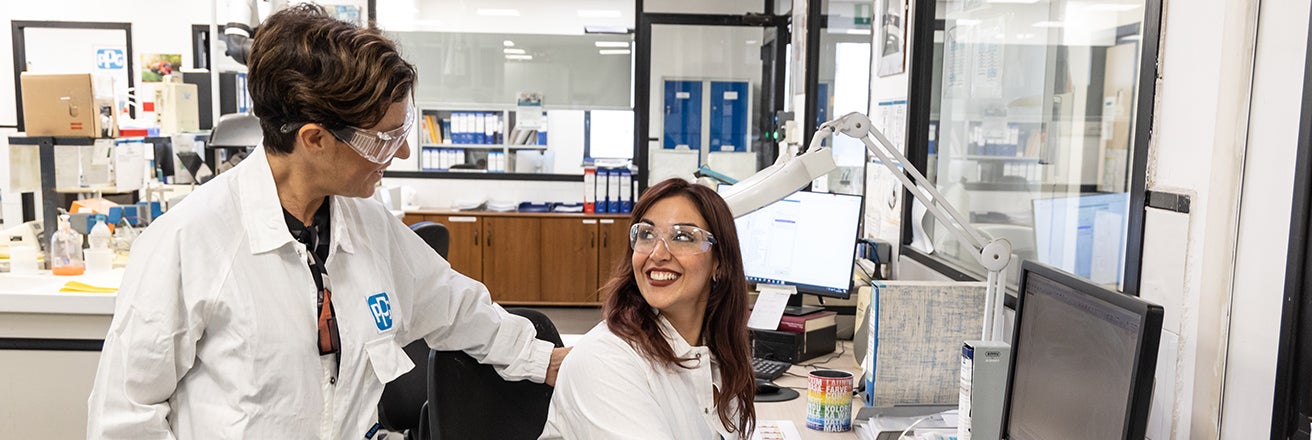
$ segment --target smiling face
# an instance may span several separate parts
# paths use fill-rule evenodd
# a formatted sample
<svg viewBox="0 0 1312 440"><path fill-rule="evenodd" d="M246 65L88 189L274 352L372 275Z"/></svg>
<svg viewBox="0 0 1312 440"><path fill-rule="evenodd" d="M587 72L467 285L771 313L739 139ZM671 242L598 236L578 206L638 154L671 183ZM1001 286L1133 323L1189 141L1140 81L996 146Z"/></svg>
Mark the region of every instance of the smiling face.
<svg viewBox="0 0 1312 440"><path fill-rule="evenodd" d="M632 259L635 280L641 293L647 304L660 310L663 315L690 316L700 315L704 312L711 288L711 279L718 266L714 252L709 251L694 254L674 255L665 243L658 240L649 253L633 252ZM673 196L655 202L638 222L650 224L663 233L676 225L694 226L706 230L710 228L691 200L684 196Z"/></svg>

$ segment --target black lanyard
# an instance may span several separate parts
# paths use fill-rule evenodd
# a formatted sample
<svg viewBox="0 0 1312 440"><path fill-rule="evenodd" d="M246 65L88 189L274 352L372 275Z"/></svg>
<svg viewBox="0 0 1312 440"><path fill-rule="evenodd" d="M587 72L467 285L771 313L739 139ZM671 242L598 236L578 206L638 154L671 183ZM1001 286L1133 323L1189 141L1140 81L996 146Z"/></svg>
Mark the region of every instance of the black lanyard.
<svg viewBox="0 0 1312 440"><path fill-rule="evenodd" d="M311 225L307 226L284 209L285 220L291 233L307 250L306 261L316 285L318 318L319 346L321 355L331 354L340 352L340 338L335 317L335 312L331 299L331 292L326 286L324 279L327 275L324 264L329 253L331 237L330 206L330 198L326 197L313 216Z"/></svg>

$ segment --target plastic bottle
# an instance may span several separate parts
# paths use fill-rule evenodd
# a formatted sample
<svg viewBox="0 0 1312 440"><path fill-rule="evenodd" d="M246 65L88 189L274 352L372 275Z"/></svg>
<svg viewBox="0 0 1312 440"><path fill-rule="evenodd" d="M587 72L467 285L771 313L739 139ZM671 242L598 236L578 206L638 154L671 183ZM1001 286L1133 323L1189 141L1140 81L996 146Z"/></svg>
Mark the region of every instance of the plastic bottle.
<svg viewBox="0 0 1312 440"><path fill-rule="evenodd" d="M115 252L111 247L112 237L108 226L105 222L105 216L101 215L96 215L97 223L91 230L88 236L88 241L91 247L85 251L86 261L86 268L88 272L106 272L111 270Z"/></svg>
<svg viewBox="0 0 1312 440"><path fill-rule="evenodd" d="M52 236L50 251L51 257L50 262L52 273L56 275L79 275L84 273L85 269L82 248L83 237L71 228L69 215L60 215L58 229Z"/></svg>

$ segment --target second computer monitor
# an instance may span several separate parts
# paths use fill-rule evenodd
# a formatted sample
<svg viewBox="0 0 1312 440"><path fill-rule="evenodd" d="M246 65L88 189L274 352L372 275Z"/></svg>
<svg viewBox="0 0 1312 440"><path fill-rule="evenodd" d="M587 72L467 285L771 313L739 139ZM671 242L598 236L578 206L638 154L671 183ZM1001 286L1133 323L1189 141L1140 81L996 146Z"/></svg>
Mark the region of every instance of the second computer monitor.
<svg viewBox="0 0 1312 440"><path fill-rule="evenodd" d="M736 225L741 244L742 255L748 281L759 284L773 284L794 286L800 292L832 297L847 298L851 287L854 256L861 214L861 196L802 191L795 193L779 201L736 219Z"/></svg>

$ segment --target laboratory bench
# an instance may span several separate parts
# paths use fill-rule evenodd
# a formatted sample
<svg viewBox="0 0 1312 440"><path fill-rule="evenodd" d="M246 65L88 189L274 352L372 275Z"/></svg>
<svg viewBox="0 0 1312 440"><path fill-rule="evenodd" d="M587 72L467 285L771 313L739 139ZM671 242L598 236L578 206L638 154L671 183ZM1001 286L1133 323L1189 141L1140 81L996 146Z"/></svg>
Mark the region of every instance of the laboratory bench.
<svg viewBox="0 0 1312 440"><path fill-rule="evenodd" d="M442 223L450 232L450 245L447 259L455 270L487 285L494 301L504 305L545 306L595 306L603 302L598 290L609 278L617 263L625 257L628 246L629 214L587 214L583 213L458 211L446 209L412 209L405 212L403 221L408 225L423 221Z"/></svg>

